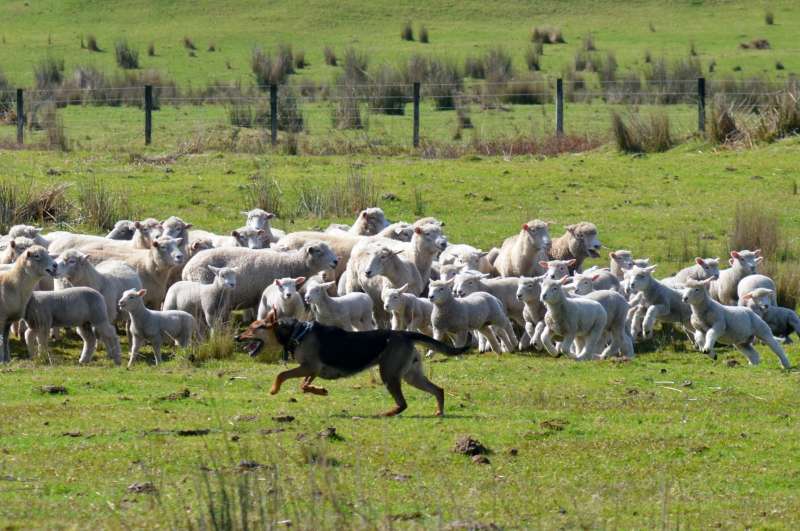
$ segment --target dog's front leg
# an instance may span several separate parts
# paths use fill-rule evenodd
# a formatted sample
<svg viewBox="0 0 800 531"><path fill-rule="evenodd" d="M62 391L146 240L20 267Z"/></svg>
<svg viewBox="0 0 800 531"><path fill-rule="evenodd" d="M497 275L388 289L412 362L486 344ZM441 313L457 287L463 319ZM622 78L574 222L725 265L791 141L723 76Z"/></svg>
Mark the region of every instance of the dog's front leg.
<svg viewBox="0 0 800 531"><path fill-rule="evenodd" d="M301 365L295 368L281 372L277 375L270 391L271 396L278 393L284 381L293 378L308 377L314 375L314 371L311 368Z"/></svg>
<svg viewBox="0 0 800 531"><path fill-rule="evenodd" d="M305 393L309 393L323 396L327 396L328 392L325 388L311 385L316 376L312 375L305 378L300 386L301 391Z"/></svg>

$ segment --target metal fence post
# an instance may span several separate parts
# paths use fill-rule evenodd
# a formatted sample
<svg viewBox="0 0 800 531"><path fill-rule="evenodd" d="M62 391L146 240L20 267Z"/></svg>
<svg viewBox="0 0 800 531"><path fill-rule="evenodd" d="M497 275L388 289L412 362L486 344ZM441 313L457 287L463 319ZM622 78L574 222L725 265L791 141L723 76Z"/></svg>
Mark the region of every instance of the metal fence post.
<svg viewBox="0 0 800 531"><path fill-rule="evenodd" d="M556 82L556 136L562 136L564 131L563 124L563 105L564 101L563 86L563 81L560 77Z"/></svg>
<svg viewBox="0 0 800 531"><path fill-rule="evenodd" d="M706 99L705 78L701 77L697 79L698 103L698 128L699 132L705 132L705 115Z"/></svg>
<svg viewBox="0 0 800 531"><path fill-rule="evenodd" d="M271 143L273 146L277 144L278 122L278 107L277 96L278 88L276 84L270 84L270 115L271 137Z"/></svg>
<svg viewBox="0 0 800 531"><path fill-rule="evenodd" d="M21 145L24 141L24 126L25 122L24 109L24 93L23 89L16 89L16 105L17 123L16 121L17 129L17 143Z"/></svg>
<svg viewBox="0 0 800 531"><path fill-rule="evenodd" d="M152 112L153 106L152 89L152 85L145 85L144 90L145 127L145 145L150 145L152 138Z"/></svg>
<svg viewBox="0 0 800 531"><path fill-rule="evenodd" d="M414 82L413 85L413 147L419 147L420 115L420 82Z"/></svg>

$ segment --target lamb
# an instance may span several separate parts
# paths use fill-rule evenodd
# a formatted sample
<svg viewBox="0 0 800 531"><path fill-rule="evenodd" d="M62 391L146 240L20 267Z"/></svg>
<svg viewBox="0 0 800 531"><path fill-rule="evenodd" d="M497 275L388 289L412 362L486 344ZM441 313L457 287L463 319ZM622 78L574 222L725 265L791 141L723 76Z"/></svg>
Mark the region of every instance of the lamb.
<svg viewBox="0 0 800 531"><path fill-rule="evenodd" d="M194 316L197 332L204 338L208 329L213 334L218 326L227 321L230 313L229 294L237 285L237 270L229 267L217 268L213 266L208 266L210 271L214 273L214 281L210 284L203 284L191 281L179 281L172 285L167 292L163 306L163 310L182 310Z"/></svg>
<svg viewBox="0 0 800 531"><path fill-rule="evenodd" d="M431 336L433 335L431 320L433 305L428 299L421 298L406 292L407 284L397 288L388 286L384 287L381 294L384 310L392 315L391 326L393 330L401 330L416 331Z"/></svg>
<svg viewBox="0 0 800 531"><path fill-rule="evenodd" d="M604 268L598 268L597 266L592 266L583 273L589 278L594 290L612 290L622 294L623 289L620 281L615 274L610 269ZM581 275L581 273L577 273L574 275Z"/></svg>
<svg viewBox="0 0 800 531"><path fill-rule="evenodd" d="M0 272L0 363L10 363L9 334L12 322L22 318L29 300L34 289L41 279L47 276L55 276L58 267L43 246L34 245L19 256L11 268L5 271Z"/></svg>
<svg viewBox="0 0 800 531"><path fill-rule="evenodd" d="M88 256L79 250L69 250L61 254L56 261L57 270L59 279L66 280L70 286L91 288L99 292L104 298L109 322L113 324L118 320L118 302L124 292L131 289L137 290L142 289L142 283L136 270L124 262L116 260L108 260L95 266L88 260Z"/></svg>
<svg viewBox="0 0 800 531"><path fill-rule="evenodd" d="M581 272L583 263L586 258L595 258L599 257L599 250L602 246L597 236L598 233L597 228L593 223L585 222L581 222L566 227L566 232L561 236L553 240L549 253L549 259L565 260L574 259L575 263L570 272L575 271Z"/></svg>
<svg viewBox="0 0 800 531"><path fill-rule="evenodd" d="M375 207L371 207L361 211L353 224L348 231L351 235L362 235L367 236L376 234L387 227L389 224L382 209Z"/></svg>
<svg viewBox="0 0 800 531"><path fill-rule="evenodd" d="M411 224L404 222L396 222L389 225L384 229L377 233L375 236L391 239L404 242L410 242L413 236L415 227Z"/></svg>
<svg viewBox="0 0 800 531"><path fill-rule="evenodd" d="M609 253L610 263L610 271L616 276L619 281L623 281L625 272L631 269L634 264L633 256L630 250L618 250Z"/></svg>
<svg viewBox="0 0 800 531"><path fill-rule="evenodd" d="M19 255L29 248L35 245L34 241L32 239L25 237L16 237L9 241L7 246L0 255L0 264L11 264L15 262Z"/></svg>
<svg viewBox="0 0 800 531"><path fill-rule="evenodd" d="M243 211L240 213L246 216L246 228L265 231L265 240L269 243L265 247L269 247L269 244L276 243L281 237L285 236L285 232L271 227L270 220L276 217L275 214L271 213L259 208L256 208L249 211Z"/></svg>
<svg viewBox="0 0 800 531"><path fill-rule="evenodd" d="M652 336L655 321L664 322L680 323L689 327L692 312L690 307L683 301L680 292L666 286L652 276L652 272L656 269L656 265L643 268L636 266L630 271L630 288L633 293L641 293L643 299L647 306L645 311L644 306L638 306L633 309L635 313L631 320L631 335L635 338L639 337L639 331L644 338Z"/></svg>
<svg viewBox="0 0 800 531"><path fill-rule="evenodd" d="M42 229L31 225L14 225L9 229L8 238L13 239L20 237L28 238L34 242L34 244L47 248L49 247L50 241L43 237L41 234Z"/></svg>
<svg viewBox="0 0 800 531"><path fill-rule="evenodd" d="M303 296L299 293L298 289L302 287L306 281L305 277L287 278L277 279L263 290L258 308L257 319L260 320L265 319L267 315L271 310L275 310L277 318L294 318L300 320L305 320L307 311L304 303Z"/></svg>
<svg viewBox="0 0 800 531"><path fill-rule="evenodd" d="M208 268L209 264L216 267L233 267L239 271L239 280L231 295L231 309L257 309L264 289L276 279L287 277L309 277L320 271L337 267L338 259L329 246L321 242L305 244L300 250L278 252L271 249L253 250L242 248L227 248L213 249L199 253L188 262L183 271L182 279L210 283L213 279L213 274Z"/></svg>
<svg viewBox="0 0 800 531"><path fill-rule="evenodd" d="M701 351L716 360L715 343L719 343L733 345L748 358L751 365L760 363L760 356L752 345L756 338L766 343L777 356L785 369L790 369L791 365L783 350L774 337L768 324L750 308L741 306L726 306L712 299L709 293L709 287L714 282L711 278L701 281L689 281L682 294L683 302L691 306L691 323L695 331L694 338L697 345L701 347Z"/></svg>
<svg viewBox="0 0 800 531"><path fill-rule="evenodd" d="M83 249L89 247L97 249L115 249L119 250L136 249L147 249L153 241L161 235L163 228L160 222L152 218L134 222L134 234L131 240L119 240L111 239L100 236L81 234L75 234L67 232L57 232L48 234L47 239L51 242L48 248L53 254L59 254L70 249Z"/></svg>
<svg viewBox="0 0 800 531"><path fill-rule="evenodd" d="M488 253L481 251L481 250L466 244L451 244L440 254L439 261L440 266L453 264L466 266L467 269L478 271L482 273L491 273L495 270L486 257Z"/></svg>
<svg viewBox="0 0 800 531"><path fill-rule="evenodd" d="M48 337L52 328L75 327L83 342L83 347L79 361L81 365L92 360L98 336L104 344L109 356L116 365L120 365L120 344L114 328L109 320L106 303L102 294L90 287L74 287L54 292L33 291L25 311L24 320L26 325L25 340L30 355L48 353Z"/></svg>
<svg viewBox="0 0 800 531"><path fill-rule="evenodd" d="M772 293L769 301L773 306L777 306L776 287L774 281L770 278L764 275L758 274L752 274L743 278L739 283L737 287L738 305L742 306L747 305L747 301L743 300L744 295L750 293L759 288L768 290Z"/></svg>
<svg viewBox="0 0 800 531"><path fill-rule="evenodd" d="M486 292L492 294L500 300L508 317L523 328L525 323L523 316L524 305L516 296L520 278L515 277L489 278L490 275L473 271L467 271L456 275L452 290L460 298L476 292Z"/></svg>
<svg viewBox="0 0 800 531"><path fill-rule="evenodd" d="M449 264L440 266L438 276L439 276L438 280L442 280L447 281L453 278L458 274L469 269L468 267L462 264Z"/></svg>
<svg viewBox="0 0 800 531"><path fill-rule="evenodd" d="M194 319L191 314L178 310L159 311L149 310L145 305L146 289L140 290L129 290L125 292L119 302L119 309L129 314L131 323L130 329L132 338L128 369L132 366L144 342L149 342L153 348L156 364L161 363L161 347L164 340L173 341L176 346L184 347L188 346L194 327Z"/></svg>
<svg viewBox="0 0 800 531"><path fill-rule="evenodd" d="M539 264L543 276L552 280L560 280L561 278L569 276L572 269L576 262L575 258L568 260L558 260L540 261Z"/></svg>
<svg viewBox="0 0 800 531"><path fill-rule="evenodd" d="M362 293L351 293L333 298L327 293L326 289L335 284L334 282L312 285L306 290L305 299L310 308L315 320L325 325L336 326L345 330L360 331L374 330L377 326L373 317L373 302L369 295Z"/></svg>
<svg viewBox="0 0 800 531"><path fill-rule="evenodd" d="M541 275L544 271L541 267L541 261L547 259L549 249L552 242L549 233L549 223L535 219L522 225L520 232L516 235L505 239L491 264L501 276L509 276L513 277Z"/></svg>
<svg viewBox="0 0 800 531"><path fill-rule="evenodd" d="M719 258L705 258L695 257L695 265L682 269L676 275L661 280L662 283L672 288L679 289L685 286L688 280L703 280L707 278L711 278L715 280L719 278Z"/></svg>
<svg viewBox="0 0 800 531"><path fill-rule="evenodd" d="M541 334L545 326L544 321L544 317L546 313L546 306L540 301L542 283L544 276L538 277L520 277L518 281L518 288L516 294L517 299L524 304L523 317L525 324L524 333L520 339L519 346L519 350L525 350L531 346L538 350L542 349Z"/></svg>
<svg viewBox="0 0 800 531"><path fill-rule="evenodd" d="M512 351L517 343L511 323L503 310L502 303L490 293L478 292L456 300L451 289L452 281L433 281L430 285L430 294L429 299L433 305L431 321L435 338L442 341L449 335L456 346L462 346L466 344L470 330L477 330L495 353Z"/></svg>
<svg viewBox="0 0 800 531"><path fill-rule="evenodd" d="M580 361L589 360L593 358L601 338L606 329L607 319L606 312L601 304L597 301L581 297L572 298L568 297L562 286L570 281L567 276L559 280L545 278L542 282L540 301L548 308L545 317L545 326L541 336L541 340L546 350L552 355L571 354L573 341L576 347L576 359ZM556 347L553 339L558 336L563 339Z"/></svg>
<svg viewBox="0 0 800 531"><path fill-rule="evenodd" d="M160 308L166 294L170 274L173 268L181 266L185 260L185 253L180 250L181 240L162 236L153 241L148 249L118 249L88 246L81 249L88 257L89 261L95 264L111 259L125 262L137 272L146 293L145 304L151 308Z"/></svg>
<svg viewBox="0 0 800 531"><path fill-rule="evenodd" d="M176 216L171 216L161 223L162 229L161 235L177 239L181 238L188 243L188 233L193 224L187 222Z"/></svg>
<svg viewBox="0 0 800 531"><path fill-rule="evenodd" d="M774 290L766 288L757 288L752 291L745 294L740 297L740 304L743 300L747 306L758 314L769 326L774 336L783 338L786 343L792 343L790 336L793 333L800 335L800 318L793 309L778 306L773 303L775 296Z"/></svg>
<svg viewBox="0 0 800 531"><path fill-rule="evenodd" d="M109 239L120 240L132 240L135 230L134 222L130 220L120 220L115 223L113 228L105 237Z"/></svg>
<svg viewBox="0 0 800 531"><path fill-rule="evenodd" d="M737 288L740 281L747 276L756 274L757 265L763 260L760 249L753 252L747 250L732 251L730 261L731 267L720 272L719 278L711 283L710 290L711 297L716 301L726 305L736 305L738 301L738 293Z"/></svg>
<svg viewBox="0 0 800 531"><path fill-rule="evenodd" d="M596 289L593 282L596 275L592 275L576 273L573 278L574 294L600 303L606 312L607 318L606 327L607 347L599 357L604 358L611 354L619 352L626 358L630 359L634 357L633 343L627 327L627 320L630 309L628 302L617 290L601 289Z"/></svg>

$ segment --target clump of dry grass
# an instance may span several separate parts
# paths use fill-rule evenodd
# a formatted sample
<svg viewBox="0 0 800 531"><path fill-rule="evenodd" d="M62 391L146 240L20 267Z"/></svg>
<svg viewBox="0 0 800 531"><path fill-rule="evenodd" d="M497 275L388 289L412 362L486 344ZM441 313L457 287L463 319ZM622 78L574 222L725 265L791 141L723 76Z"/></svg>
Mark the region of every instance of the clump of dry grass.
<svg viewBox="0 0 800 531"><path fill-rule="evenodd" d="M197 48L192 38L188 36L184 36L182 40L183 46L188 50L196 51L198 49Z"/></svg>
<svg viewBox="0 0 800 531"><path fill-rule="evenodd" d="M294 55L294 65L295 69L300 70L305 68L308 64L305 58L305 53L302 49Z"/></svg>
<svg viewBox="0 0 800 531"><path fill-rule="evenodd" d="M582 43L582 47L584 51L589 52L595 51L597 50L593 35L589 34L583 38Z"/></svg>
<svg viewBox="0 0 800 531"><path fill-rule="evenodd" d="M405 41L414 41L413 27L411 21L407 21L403 27L401 31L401 39Z"/></svg>
<svg viewBox="0 0 800 531"><path fill-rule="evenodd" d="M648 119L644 119L637 113L631 113L626 121L619 113L615 112L612 115L612 131L619 151L626 153L644 153L661 152L669 150L674 144L671 134L669 119L665 112L653 112Z"/></svg>
<svg viewBox="0 0 800 531"><path fill-rule="evenodd" d="M535 43L550 44L560 44L566 42L560 29L561 28L545 27L535 27L531 32L531 41Z"/></svg>
<svg viewBox="0 0 800 531"><path fill-rule="evenodd" d="M777 214L765 205L743 202L736 205L731 228L728 238L728 248L734 250L746 249L750 250L761 249L762 255L768 260L778 259L778 253L782 243L780 228L780 220Z"/></svg>
<svg viewBox="0 0 800 531"><path fill-rule="evenodd" d="M733 115L733 109L723 105L719 102L715 102L711 110L711 114L709 126L709 135L711 139L718 143L722 144L734 141L740 134Z"/></svg>
<svg viewBox="0 0 800 531"><path fill-rule="evenodd" d="M109 188L103 181L95 177L91 177L78 183L78 197L77 202L80 213L80 220L82 224L101 231L111 230L119 219L135 219L136 215L129 203L125 192Z"/></svg>
<svg viewBox="0 0 800 531"><path fill-rule="evenodd" d="M0 233L6 234L12 225L27 223L35 224L56 223L69 219L73 211L73 205L67 198L66 192L69 186L68 184L61 184L51 185L40 188L33 182L25 183L10 181L0 182Z"/></svg>
<svg viewBox="0 0 800 531"><path fill-rule="evenodd" d="M419 31L419 39L420 43L429 43L429 33L427 28L425 25L421 25Z"/></svg>
<svg viewBox="0 0 800 531"><path fill-rule="evenodd" d="M138 50L128 44L126 40L122 39L115 43L115 58L118 66L124 69L139 69L139 54Z"/></svg>
<svg viewBox="0 0 800 531"><path fill-rule="evenodd" d="M329 66L337 66L337 57L333 48L329 46L325 46L323 52L325 64Z"/></svg>
<svg viewBox="0 0 800 531"><path fill-rule="evenodd" d="M102 51L99 46L96 36L90 33L87 37L86 45L86 49L93 52L100 52Z"/></svg>
<svg viewBox="0 0 800 531"><path fill-rule="evenodd" d="M541 68L540 62L541 60L541 54L538 50L536 46L531 46L526 49L525 58L525 62L529 71L539 71Z"/></svg>
<svg viewBox="0 0 800 531"><path fill-rule="evenodd" d="M149 43L147 50L147 53L149 57L155 57L156 55L156 51L154 43Z"/></svg>
<svg viewBox="0 0 800 531"><path fill-rule="evenodd" d="M774 25L775 21L774 13L771 9L767 9L764 16L765 23L768 25Z"/></svg>

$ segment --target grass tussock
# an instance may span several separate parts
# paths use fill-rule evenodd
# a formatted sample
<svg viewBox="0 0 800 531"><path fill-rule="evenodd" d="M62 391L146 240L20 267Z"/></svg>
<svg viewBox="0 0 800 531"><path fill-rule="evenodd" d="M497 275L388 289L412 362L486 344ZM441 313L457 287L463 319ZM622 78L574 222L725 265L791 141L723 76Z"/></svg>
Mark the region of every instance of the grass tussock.
<svg viewBox="0 0 800 531"><path fill-rule="evenodd" d="M234 358L237 353L237 346L234 338L237 333L237 328L230 323L214 323L215 332L204 337L196 336L188 347L179 351L178 356L182 357L189 363L194 366L200 366L210 361L229 360Z"/></svg>
<svg viewBox="0 0 800 531"><path fill-rule="evenodd" d="M73 212L73 205L68 199L66 193L69 185L65 183L40 187L33 181L23 183L8 180L0 183L0 233L5 234L13 225L22 224L48 224L62 222L70 218Z"/></svg>
<svg viewBox="0 0 800 531"><path fill-rule="evenodd" d="M775 18L774 13L771 9L767 9L769 10L766 10L764 16L765 24L770 26L775 24Z"/></svg>
<svg viewBox="0 0 800 531"><path fill-rule="evenodd" d="M429 33L427 28L425 25L421 25L419 31L419 39L420 43L426 44L430 42L429 37Z"/></svg>
<svg viewBox="0 0 800 531"><path fill-rule="evenodd" d="M184 36L182 40L182 43L185 49L192 51L196 51L197 47L192 38L188 36Z"/></svg>
<svg viewBox="0 0 800 531"><path fill-rule="evenodd" d="M525 62L527 67L529 71L541 71L541 54L534 45L527 47L525 54Z"/></svg>
<svg viewBox="0 0 800 531"><path fill-rule="evenodd" d="M115 43L115 57L118 67L125 69L139 69L139 54L138 50L129 45L126 40L120 40Z"/></svg>
<svg viewBox="0 0 800 531"><path fill-rule="evenodd" d="M155 57L156 55L156 49L154 43L153 44L152 42L148 44L147 51L147 55L150 57Z"/></svg>
<svg viewBox="0 0 800 531"><path fill-rule="evenodd" d="M766 261L778 260L782 245L779 216L773 211L762 204L754 204L743 202L736 205L728 240L728 248L732 250L741 250L745 249L752 250L760 249Z"/></svg>
<svg viewBox="0 0 800 531"><path fill-rule="evenodd" d="M642 117L637 113L630 113L626 121L620 113L612 112L612 131L618 150L624 153L646 153L663 152L669 150L674 144L670 129L670 122L667 114L663 112L652 112L647 119Z"/></svg>
<svg viewBox="0 0 800 531"><path fill-rule="evenodd" d="M309 64L306 60L304 51L300 49L294 56L294 69L299 70L304 69Z"/></svg>
<svg viewBox="0 0 800 531"><path fill-rule="evenodd" d="M407 21L403 27L401 31L401 39L405 41L414 41L414 37L413 28L411 21Z"/></svg>
<svg viewBox="0 0 800 531"><path fill-rule="evenodd" d="M252 51L250 64L252 73L259 88L266 91L273 84L282 84L288 82L288 76L294 72L294 68L292 64L292 59L291 48L280 47L276 54L269 53L264 51L260 48L256 48Z"/></svg>
<svg viewBox="0 0 800 531"><path fill-rule="evenodd" d="M86 49L92 52L102 52L97 39L95 35L89 34L86 40Z"/></svg>
<svg viewBox="0 0 800 531"><path fill-rule="evenodd" d="M109 187L102 180L94 177L79 182L77 189L77 204L79 211L79 224L101 231L108 231L112 229L117 221L121 219L136 219L136 214L128 201L126 193Z"/></svg>
<svg viewBox="0 0 800 531"><path fill-rule="evenodd" d="M390 115L404 115L405 107L406 102L410 99L409 87L404 82L404 76L397 68L387 64L383 64L372 75L370 88L371 92L369 100L369 107L372 112Z"/></svg>
<svg viewBox="0 0 800 531"><path fill-rule="evenodd" d="M54 88L61 84L64 79L64 72L65 64L63 59L48 56L34 64L34 73L35 87L40 90L45 90Z"/></svg>
<svg viewBox="0 0 800 531"><path fill-rule="evenodd" d="M712 106L709 127L709 138L719 144L725 144L735 141L740 135L736 122L733 115L733 109L729 106L717 102Z"/></svg>
<svg viewBox="0 0 800 531"><path fill-rule="evenodd" d="M578 135L570 135L538 137L531 135L519 135L484 139L475 134L470 141L464 144L447 144L428 141L423 143L420 149L420 153L423 158L434 159L455 159L470 155L493 156L508 158L515 156L537 156L550 157L568 153L581 153L598 148L603 142L601 138Z"/></svg>
<svg viewBox="0 0 800 531"><path fill-rule="evenodd" d="M320 218L349 216L371 206L379 206L379 196L378 189L373 179L365 174L363 166L358 164L352 164L346 178L342 180L337 180L328 186L304 181L298 186L297 193L298 200L294 216Z"/></svg>
<svg viewBox="0 0 800 531"><path fill-rule="evenodd" d="M566 42L560 28L548 27L535 27L531 32L530 40L535 43L548 44L562 44Z"/></svg>
<svg viewBox="0 0 800 531"><path fill-rule="evenodd" d="M582 43L582 49L587 52L592 52L597 50L596 43L595 43L593 35L589 34L583 38Z"/></svg>
<svg viewBox="0 0 800 531"><path fill-rule="evenodd" d="M338 63L336 54L333 48L329 46L325 46L323 50L324 61L326 65L336 67Z"/></svg>

